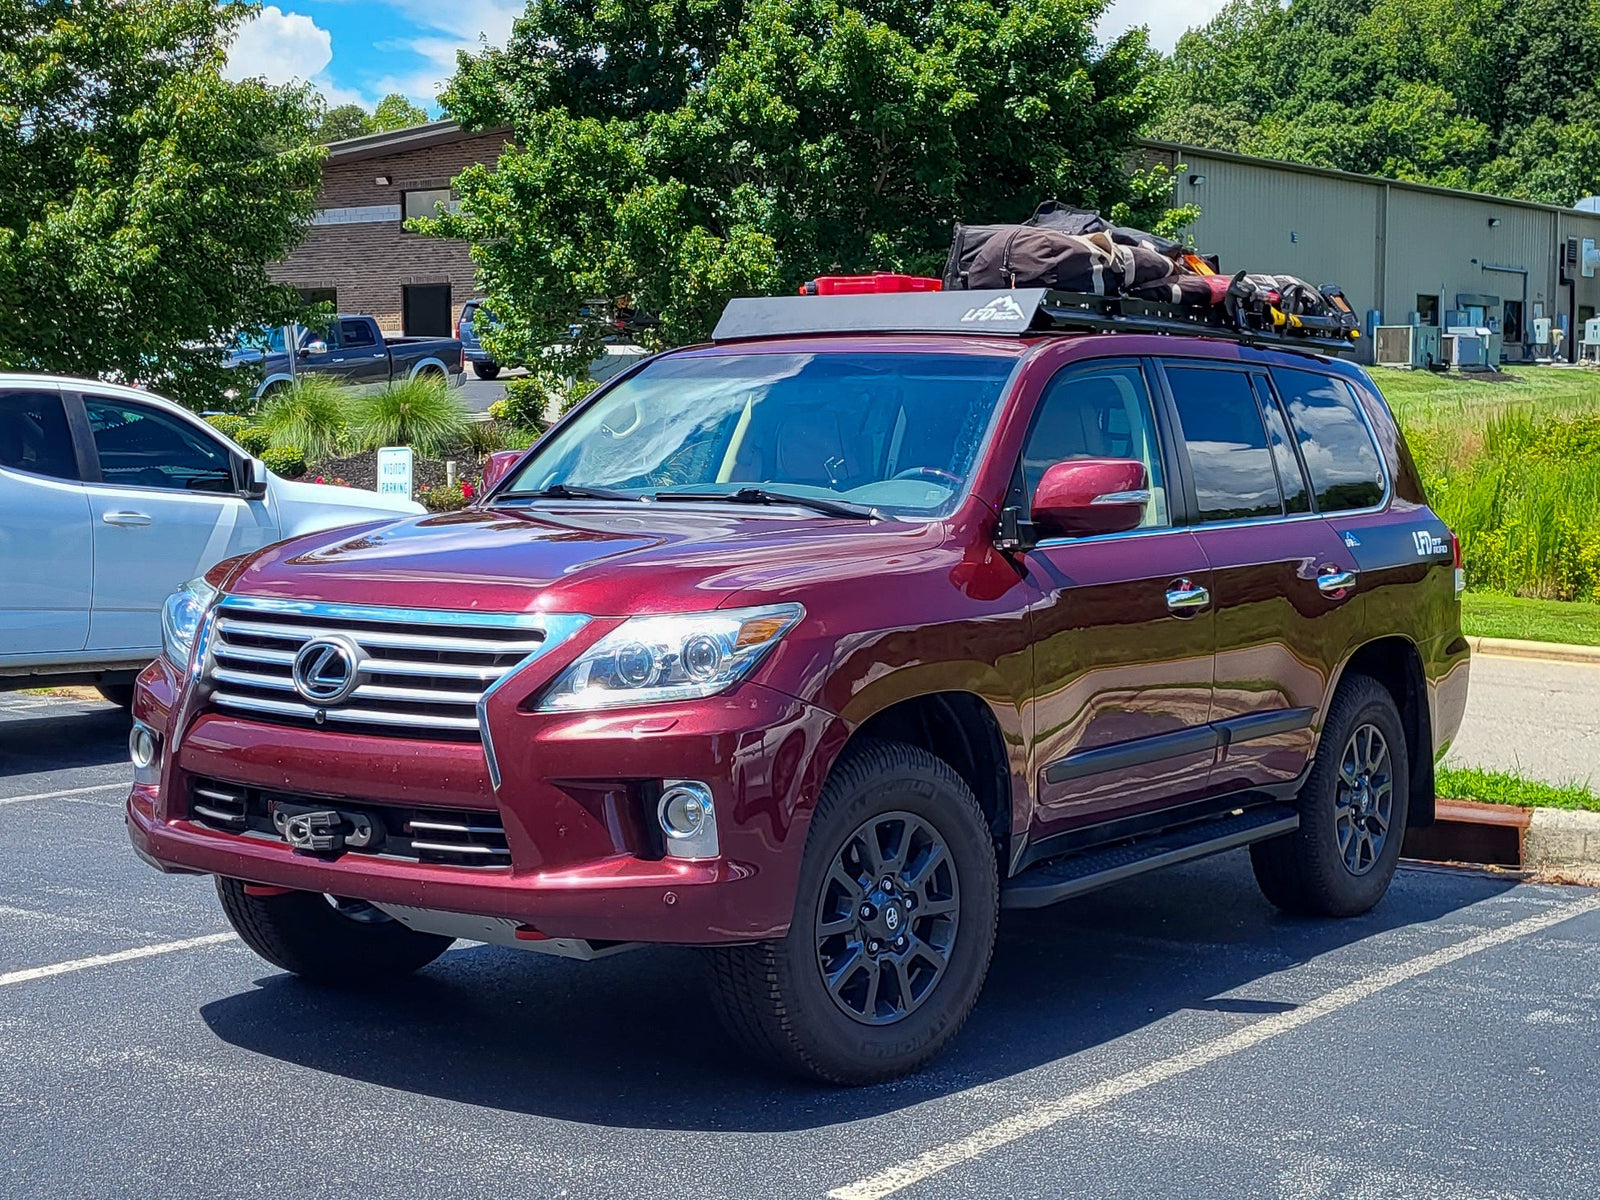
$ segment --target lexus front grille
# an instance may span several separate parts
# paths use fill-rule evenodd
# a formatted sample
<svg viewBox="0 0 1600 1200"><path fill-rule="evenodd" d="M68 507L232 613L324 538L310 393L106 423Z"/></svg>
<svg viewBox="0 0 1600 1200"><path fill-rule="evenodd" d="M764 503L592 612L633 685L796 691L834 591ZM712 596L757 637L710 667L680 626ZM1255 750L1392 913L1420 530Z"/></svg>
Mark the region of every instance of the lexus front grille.
<svg viewBox="0 0 1600 1200"><path fill-rule="evenodd" d="M383 608L229 596L219 601L209 641L206 671L214 707L268 722L438 740L477 741L482 737L478 703L507 674L563 637L574 619L536 615ZM350 653L333 656L329 688L336 697L322 700L306 685L307 670L320 662L315 646L304 658L297 687L295 662L300 652L314 641L337 645Z"/></svg>

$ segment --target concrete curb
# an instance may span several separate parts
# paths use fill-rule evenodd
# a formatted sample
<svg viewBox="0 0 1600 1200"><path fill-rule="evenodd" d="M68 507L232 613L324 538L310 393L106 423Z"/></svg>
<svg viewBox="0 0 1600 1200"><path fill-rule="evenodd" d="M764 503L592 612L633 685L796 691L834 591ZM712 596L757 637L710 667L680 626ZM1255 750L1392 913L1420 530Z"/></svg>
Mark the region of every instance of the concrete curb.
<svg viewBox="0 0 1600 1200"><path fill-rule="evenodd" d="M1473 654L1561 662L1600 665L1600 646L1591 646L1486 637L1470 636L1466 639Z"/></svg>
<svg viewBox="0 0 1600 1200"><path fill-rule="evenodd" d="M1523 836L1523 864L1526 869L1545 875L1565 877L1580 876L1589 881L1600 881L1600 812L1543 808L1534 808Z"/></svg>
<svg viewBox="0 0 1600 1200"><path fill-rule="evenodd" d="M1439 798L1433 826L1408 830L1403 853L1406 857L1430 861L1518 869L1543 881L1600 885L1600 812L1546 808L1532 808Z"/></svg>

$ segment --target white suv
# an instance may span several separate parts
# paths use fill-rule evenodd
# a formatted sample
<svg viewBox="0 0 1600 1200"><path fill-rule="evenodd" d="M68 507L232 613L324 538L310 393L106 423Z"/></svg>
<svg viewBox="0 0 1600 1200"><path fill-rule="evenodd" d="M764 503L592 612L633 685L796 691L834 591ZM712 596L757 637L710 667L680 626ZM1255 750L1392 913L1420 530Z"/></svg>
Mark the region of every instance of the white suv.
<svg viewBox="0 0 1600 1200"><path fill-rule="evenodd" d="M161 604L170 593L220 560L281 539L378 518L424 511L412 501L362 490L292 482L279 478L201 419L176 404L143 391L83 379L0 373L0 689L75 683L96 684L109 699L127 703L134 675L161 652Z"/></svg>

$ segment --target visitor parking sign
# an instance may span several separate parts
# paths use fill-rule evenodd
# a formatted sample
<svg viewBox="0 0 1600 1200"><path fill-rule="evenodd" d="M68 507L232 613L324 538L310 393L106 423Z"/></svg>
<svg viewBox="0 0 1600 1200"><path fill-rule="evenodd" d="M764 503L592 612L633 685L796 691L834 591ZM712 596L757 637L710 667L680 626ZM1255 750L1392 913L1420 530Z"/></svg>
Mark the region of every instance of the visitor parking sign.
<svg viewBox="0 0 1600 1200"><path fill-rule="evenodd" d="M377 463L377 490L380 494L401 496L408 500L412 498L414 457L410 446L381 448L378 452Z"/></svg>

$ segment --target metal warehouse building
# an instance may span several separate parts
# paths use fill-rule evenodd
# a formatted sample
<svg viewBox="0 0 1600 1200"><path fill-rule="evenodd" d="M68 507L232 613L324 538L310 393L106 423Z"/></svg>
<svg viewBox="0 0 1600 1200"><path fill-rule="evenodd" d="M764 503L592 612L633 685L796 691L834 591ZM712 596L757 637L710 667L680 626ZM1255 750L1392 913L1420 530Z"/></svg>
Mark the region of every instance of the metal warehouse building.
<svg viewBox="0 0 1600 1200"><path fill-rule="evenodd" d="M1600 278L1597 273L1600 214L1160 142L1143 142L1143 158L1176 169L1173 203L1200 205L1201 217L1188 229L1201 251L1219 255L1223 269L1295 274L1315 284L1338 283L1358 313L1380 312L1380 324L1405 325L1415 313L1420 323L1485 326L1499 334L1505 360L1532 358L1533 319L1545 317L1569 332L1562 356L1576 359L1585 321L1600 311Z"/></svg>

